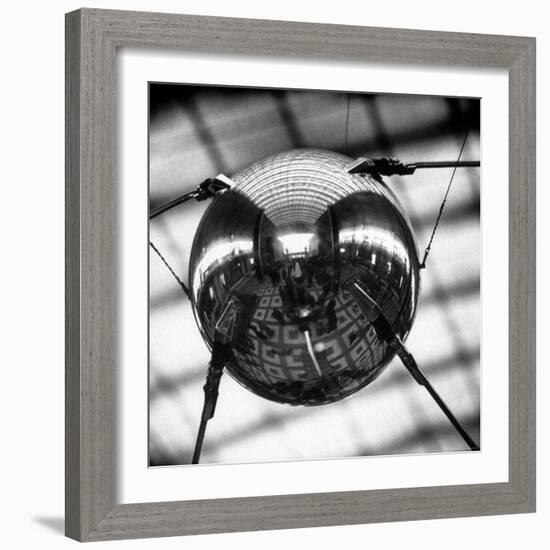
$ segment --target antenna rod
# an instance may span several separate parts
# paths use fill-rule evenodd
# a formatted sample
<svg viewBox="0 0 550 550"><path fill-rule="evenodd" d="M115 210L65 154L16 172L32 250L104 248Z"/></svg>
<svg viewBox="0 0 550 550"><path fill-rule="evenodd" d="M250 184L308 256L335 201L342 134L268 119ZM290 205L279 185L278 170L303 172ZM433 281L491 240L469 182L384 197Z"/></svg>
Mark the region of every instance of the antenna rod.
<svg viewBox="0 0 550 550"><path fill-rule="evenodd" d="M213 345L212 354L212 358L208 368L206 381L203 388L204 392L204 402L197 436L192 460L192 464L198 464L200 459L205 434L208 421L214 417L220 382L224 368L230 354L230 349L228 344L220 342L216 340Z"/></svg>
<svg viewBox="0 0 550 550"><path fill-rule="evenodd" d="M480 167L480 161L436 161L420 162L404 164L397 159L387 158L369 159L360 157L349 166L347 170L349 174L364 174L390 176L395 175L411 175L418 169L443 168L476 167Z"/></svg>
<svg viewBox="0 0 550 550"><path fill-rule="evenodd" d="M171 209L192 199L196 199L198 201L202 201L216 196L224 192L232 187L234 181L222 174L220 174L214 178L209 178L205 180L194 190L172 200L156 209L149 216L149 220L153 219Z"/></svg>
<svg viewBox="0 0 550 550"><path fill-rule="evenodd" d="M377 314L375 318L371 321L377 335L389 345L400 359L405 367L419 385L424 387L436 403L471 450L476 451L480 450L479 446L470 436L460 423L420 369L412 355L406 347L401 339L394 331L379 305L359 283L353 282L349 289L353 293L358 290L360 294L374 309Z"/></svg>
<svg viewBox="0 0 550 550"><path fill-rule="evenodd" d="M414 167L415 169L434 168L443 168L466 167L480 167L480 161L433 161L431 162L419 162L405 165L408 167Z"/></svg>
<svg viewBox="0 0 550 550"><path fill-rule="evenodd" d="M419 385L423 385L428 392L465 442L473 451L479 451L480 449L476 442L472 439L431 384L419 367L414 358L397 335L392 344L397 351L395 352L401 360L403 364Z"/></svg>
<svg viewBox="0 0 550 550"><path fill-rule="evenodd" d="M150 214L149 219L151 220L167 211L180 204L182 204L187 201L197 197L197 191L192 191L185 194L163 205L155 210Z"/></svg>
<svg viewBox="0 0 550 550"><path fill-rule="evenodd" d="M238 326L240 306L238 300L233 297L227 303L216 324L215 331L214 342L212 348L212 355L207 374L205 385L203 386L204 394L204 403L192 461L192 465L199 463L204 438L208 421L214 417L220 382L225 365L229 362L232 356L231 343L234 337L234 333Z"/></svg>

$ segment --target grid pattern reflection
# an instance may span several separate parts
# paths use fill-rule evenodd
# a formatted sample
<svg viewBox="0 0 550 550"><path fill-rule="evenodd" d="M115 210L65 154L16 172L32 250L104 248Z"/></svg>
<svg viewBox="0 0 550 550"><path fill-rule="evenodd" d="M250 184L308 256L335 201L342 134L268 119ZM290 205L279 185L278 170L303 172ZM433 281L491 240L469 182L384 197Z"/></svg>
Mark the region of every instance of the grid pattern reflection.
<svg viewBox="0 0 550 550"><path fill-rule="evenodd" d="M263 158L296 148L324 149L354 158L393 157L405 162L456 161L467 131L468 135L461 160L480 160L478 99L304 91L290 91L150 84L150 209L152 211L220 173L242 177L242 192L259 205L275 225L287 224L295 218L317 220L325 208L324 174L304 177L304 185L318 185L318 203L300 199L309 195L277 179L266 194L255 187L254 169ZM410 453L466 451L464 442L426 392L395 357L376 380L348 398L318 407L291 407L260 398L226 375L222 377L215 417L209 422L200 463L254 462ZM417 314L406 344L423 371L475 441L480 439L480 216L480 169L458 168L427 264L422 271ZM149 462L151 466L190 464L203 406L203 390L210 354L198 328L188 298L159 257L150 250ZM253 289L256 303L249 338L259 347L253 355L263 358L271 371L263 374L275 379L300 381L314 365L295 359L293 342L304 336L281 321L281 308L287 298L273 279ZM375 333L350 293L343 292L330 301L329 327L317 326L315 330L328 333L317 358L344 365L373 362ZM453 168L418 170L413 175L384 177L410 219L421 257L428 242ZM150 238L179 278L186 282L193 239L209 202L190 202L167 211L150 222ZM309 298L315 305L325 294L321 274L312 273ZM253 278L242 271L237 284L253 285Z"/></svg>

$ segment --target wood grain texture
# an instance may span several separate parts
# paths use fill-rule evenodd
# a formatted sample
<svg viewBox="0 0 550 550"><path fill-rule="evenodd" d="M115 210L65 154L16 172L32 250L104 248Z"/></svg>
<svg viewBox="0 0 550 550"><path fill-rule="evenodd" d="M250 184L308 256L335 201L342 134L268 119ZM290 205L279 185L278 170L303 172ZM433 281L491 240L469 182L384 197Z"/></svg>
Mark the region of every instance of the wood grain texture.
<svg viewBox="0 0 550 550"><path fill-rule="evenodd" d="M535 44L534 39L529 46L523 49L509 70L509 288L509 431L510 450L509 469L510 482L535 509L536 470L535 466L536 444L536 233L536 188L535 184L536 160L535 75Z"/></svg>
<svg viewBox="0 0 550 550"><path fill-rule="evenodd" d="M65 378L65 393L66 405L65 428L66 440L65 451L65 500L66 534L76 538L80 532L80 468L79 453L75 451L79 447L80 435L80 370L79 366L80 344L79 322L80 316L80 291L79 287L80 271L79 192L80 181L78 168L80 135L80 32L79 17L75 15L66 21L66 99L65 103L66 117L66 168L65 201L66 205L65 222L66 249L65 276L66 285L65 298L65 355L66 359Z"/></svg>
<svg viewBox="0 0 550 550"><path fill-rule="evenodd" d="M304 527L526 512L535 511L535 40L530 38L273 21L84 9L66 15L66 514L66 535L81 541ZM115 504L115 387L117 351L115 267L117 263L116 238L115 93L114 84L116 47L165 47L214 53L243 53L249 55L398 62L508 68L510 86L510 266L509 273L510 349L509 434L510 448L509 479L507 483L223 499L135 504Z"/></svg>

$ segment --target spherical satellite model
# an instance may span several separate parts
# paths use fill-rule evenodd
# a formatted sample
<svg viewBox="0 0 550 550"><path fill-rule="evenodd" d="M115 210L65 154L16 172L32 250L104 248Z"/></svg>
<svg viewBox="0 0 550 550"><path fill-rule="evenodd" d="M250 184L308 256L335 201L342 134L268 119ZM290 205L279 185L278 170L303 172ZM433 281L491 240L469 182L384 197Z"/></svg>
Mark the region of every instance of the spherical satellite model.
<svg viewBox="0 0 550 550"><path fill-rule="evenodd" d="M424 385L472 450L478 449L419 369L404 343L414 321L419 292L421 266L411 225L396 196L383 181L381 175L408 174L425 167L476 165L480 163L421 163L406 165L391 159L353 159L333 152L313 149L297 149L264 158L230 178L222 176L203 182L197 189L152 213L151 218L189 199L214 198L200 221L191 250L188 293L201 334L213 353L207 375L204 406L193 462L198 463L207 422L214 414L220 378L224 369L245 388L266 399L290 405L323 405L350 396L376 379L396 354L419 384Z"/></svg>
<svg viewBox="0 0 550 550"><path fill-rule="evenodd" d="M347 173L353 159L332 152L306 149L290 151L261 160L233 177L234 187L214 200L202 218L192 246L189 277L194 311L203 336L211 348L216 337L226 339L232 349L226 367L229 374L251 391L270 400L295 405L319 405L339 400L357 391L375 379L396 353L377 332L371 322L383 311L392 329L400 338L405 339L412 325L418 297L419 264L415 242L409 222L397 199L381 179Z"/></svg>

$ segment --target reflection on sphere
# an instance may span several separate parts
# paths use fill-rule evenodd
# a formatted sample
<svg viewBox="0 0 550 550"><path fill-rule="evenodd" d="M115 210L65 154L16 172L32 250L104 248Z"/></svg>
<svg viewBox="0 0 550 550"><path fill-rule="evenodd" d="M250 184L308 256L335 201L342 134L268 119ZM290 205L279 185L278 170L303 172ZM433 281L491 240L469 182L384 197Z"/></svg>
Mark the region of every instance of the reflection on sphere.
<svg viewBox="0 0 550 550"><path fill-rule="evenodd" d="M333 402L350 395L374 380L395 354L378 335L372 324L381 311L399 337L405 339L413 323L419 291L419 266L415 241L409 223L396 198L382 181L369 176L350 175L346 172L353 159L332 152L307 149L299 149L272 156L256 163L233 177L236 184L233 189L214 199L202 218L192 247L190 271L194 311L203 336L210 347L216 339L230 344L231 354L227 370L236 380L255 393L270 400L297 405L318 405Z"/></svg>

